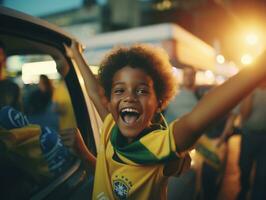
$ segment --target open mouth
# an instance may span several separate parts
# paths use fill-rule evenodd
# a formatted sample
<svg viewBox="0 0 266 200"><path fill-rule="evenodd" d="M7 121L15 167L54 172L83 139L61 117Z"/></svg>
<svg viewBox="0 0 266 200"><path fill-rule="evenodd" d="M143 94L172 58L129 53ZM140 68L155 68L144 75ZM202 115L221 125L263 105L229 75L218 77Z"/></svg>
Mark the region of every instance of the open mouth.
<svg viewBox="0 0 266 200"><path fill-rule="evenodd" d="M138 119L140 115L139 111L133 108L124 108L120 111L120 115L123 121L128 124L132 124L136 122Z"/></svg>

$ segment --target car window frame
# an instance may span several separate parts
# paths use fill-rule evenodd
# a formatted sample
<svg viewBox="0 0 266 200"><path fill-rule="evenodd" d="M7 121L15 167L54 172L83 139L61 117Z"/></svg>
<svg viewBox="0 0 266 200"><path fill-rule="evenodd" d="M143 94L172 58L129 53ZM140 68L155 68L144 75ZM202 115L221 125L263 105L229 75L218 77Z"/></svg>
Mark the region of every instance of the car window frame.
<svg viewBox="0 0 266 200"><path fill-rule="evenodd" d="M83 77L79 70L79 66L75 66L74 67L75 63L65 55L65 51L64 44L70 45L75 38L69 34L63 31L57 27L47 22L40 19L29 16L22 13L16 12L10 9L0 7L0 24L1 22L0 31L2 33L9 34L26 39L28 39L42 44L47 45L58 50L64 58L66 62L69 66L69 73L65 76L62 75L64 79L71 99L72 105L75 115L77 125L86 144L91 152L95 155L97 151L90 117L93 117L94 115L90 116L91 109L89 104L91 103L87 94L83 86Z"/></svg>

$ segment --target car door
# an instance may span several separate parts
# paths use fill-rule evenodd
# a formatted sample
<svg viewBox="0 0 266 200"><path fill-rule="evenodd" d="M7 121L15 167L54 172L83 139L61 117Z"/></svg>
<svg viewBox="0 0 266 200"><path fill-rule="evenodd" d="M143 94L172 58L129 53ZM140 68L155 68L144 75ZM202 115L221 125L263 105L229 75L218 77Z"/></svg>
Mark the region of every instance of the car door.
<svg viewBox="0 0 266 200"><path fill-rule="evenodd" d="M96 156L95 134L98 134L98 124L97 114L87 95L83 82L83 77L78 66L75 65L75 62L67 57L65 52L64 45L70 45L74 38L44 21L6 8L0 7L0 42L4 43L7 63L5 67L5 78L10 80L19 86L20 90L19 106L19 112L23 113L31 120L39 126L52 126L53 122L56 131L60 136L61 130L70 129L78 129L80 132L89 150ZM2 189L0 193L0 199L89 199L91 194L93 181L93 173L79 156L75 154L73 162L61 173L48 178L44 181L36 180L29 175L39 172L32 167L30 158L26 162L18 150L13 160L9 163L9 158L1 159L7 156L9 152L5 152L5 155L0 154L1 158L0 164L1 168L1 174L6 177L0 179ZM36 115L33 111L33 104L38 104L45 98L40 98L40 94L32 98L33 91L38 91L40 76L44 74L49 78L53 86L52 106L45 110L46 114ZM0 149L3 146L0 138ZM2 88L0 96L4 93Z"/></svg>

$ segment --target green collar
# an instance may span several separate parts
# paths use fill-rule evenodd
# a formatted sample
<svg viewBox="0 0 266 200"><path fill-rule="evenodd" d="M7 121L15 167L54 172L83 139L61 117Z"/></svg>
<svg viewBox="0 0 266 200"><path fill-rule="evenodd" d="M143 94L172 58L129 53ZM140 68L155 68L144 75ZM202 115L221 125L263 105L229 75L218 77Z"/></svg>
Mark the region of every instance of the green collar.
<svg viewBox="0 0 266 200"><path fill-rule="evenodd" d="M140 141L140 139L155 130L163 130L167 128L165 121L163 117L162 123L154 124L149 128L144 130L140 133L138 138L137 138L132 142L128 144L127 140L121 133L117 125L116 125L112 128L110 140L115 152L119 158L121 156L131 161L138 164L153 164L160 163L166 159L159 159L146 148ZM125 162L125 160L122 161Z"/></svg>

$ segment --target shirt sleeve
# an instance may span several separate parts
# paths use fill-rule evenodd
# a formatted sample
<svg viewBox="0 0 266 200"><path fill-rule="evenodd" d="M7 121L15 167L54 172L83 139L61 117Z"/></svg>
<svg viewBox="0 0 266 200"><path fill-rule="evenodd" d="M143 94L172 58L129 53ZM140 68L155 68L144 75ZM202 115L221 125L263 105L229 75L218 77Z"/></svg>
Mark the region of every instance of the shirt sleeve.
<svg viewBox="0 0 266 200"><path fill-rule="evenodd" d="M174 123L172 123L165 129L161 130L161 129L153 131L140 139L140 143L152 154L155 156L158 161L163 162L167 162L171 160L174 160L178 158L183 158L183 157L185 153L177 153L177 150L173 134L173 127Z"/></svg>

